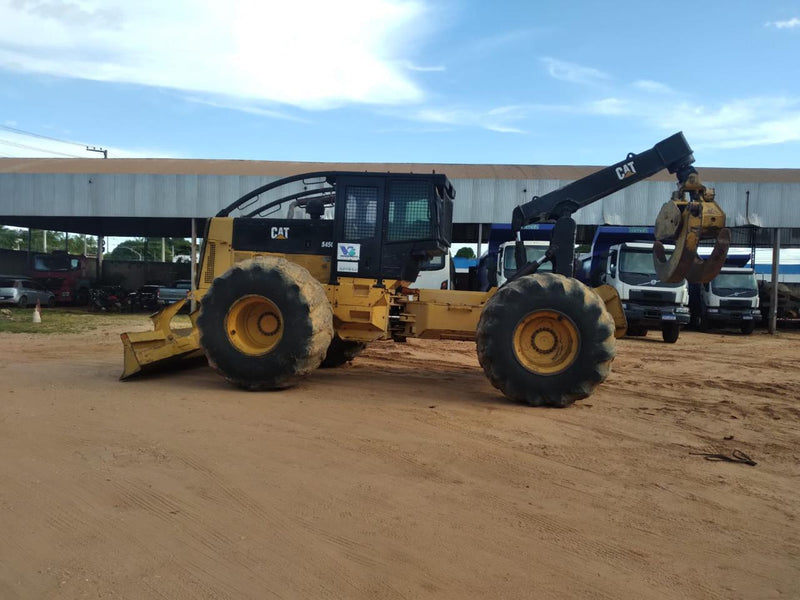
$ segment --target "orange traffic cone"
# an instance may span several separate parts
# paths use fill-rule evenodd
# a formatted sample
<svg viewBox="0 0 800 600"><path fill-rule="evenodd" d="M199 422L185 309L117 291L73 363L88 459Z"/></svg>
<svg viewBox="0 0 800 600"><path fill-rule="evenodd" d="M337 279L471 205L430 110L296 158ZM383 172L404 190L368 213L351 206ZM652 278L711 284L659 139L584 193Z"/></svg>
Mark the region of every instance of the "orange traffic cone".
<svg viewBox="0 0 800 600"><path fill-rule="evenodd" d="M33 313L33 323L41 323L41 311L40 302L38 299Z"/></svg>

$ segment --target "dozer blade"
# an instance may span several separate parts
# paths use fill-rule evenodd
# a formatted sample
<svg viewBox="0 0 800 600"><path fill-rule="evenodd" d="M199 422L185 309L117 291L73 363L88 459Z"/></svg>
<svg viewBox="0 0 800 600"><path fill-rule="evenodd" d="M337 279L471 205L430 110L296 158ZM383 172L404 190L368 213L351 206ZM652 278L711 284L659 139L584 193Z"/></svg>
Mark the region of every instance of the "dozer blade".
<svg viewBox="0 0 800 600"><path fill-rule="evenodd" d="M190 315L192 327L172 330L169 323L185 304L187 299L183 299L150 316L154 326L154 331L121 333L121 338L124 348L124 369L119 379L123 380L142 372L168 368L186 364L190 361L200 361L204 356L199 340L199 333L195 323L196 313Z"/></svg>
<svg viewBox="0 0 800 600"><path fill-rule="evenodd" d="M615 325L614 337L618 339L625 336L627 329L627 321L620 297L616 289L609 284L604 284L598 287L592 288L592 291L598 295L603 301L609 313L613 318Z"/></svg>
<svg viewBox="0 0 800 600"><path fill-rule="evenodd" d="M706 283L715 278L724 264L730 244L730 230L725 227L725 214L715 201L713 189L703 187L696 175L692 175L689 179L660 210L655 224L654 265L658 278L665 283L678 283L684 279L692 283ZM703 259L698 255L699 243L705 239L715 239L715 245L709 258ZM676 244L674 250L668 259L664 242L670 242ZM687 202L683 196L687 191L691 193L693 199Z"/></svg>

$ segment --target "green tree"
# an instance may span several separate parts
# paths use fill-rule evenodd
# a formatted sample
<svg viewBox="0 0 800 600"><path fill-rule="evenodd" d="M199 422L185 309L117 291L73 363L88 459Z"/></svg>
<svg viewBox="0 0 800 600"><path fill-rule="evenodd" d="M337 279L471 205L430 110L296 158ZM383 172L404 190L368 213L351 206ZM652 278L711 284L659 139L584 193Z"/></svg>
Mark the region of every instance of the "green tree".
<svg viewBox="0 0 800 600"><path fill-rule="evenodd" d="M169 238L168 242L172 250L172 256L179 255L191 255L191 242L184 238ZM199 244L198 246L198 252L199 250Z"/></svg>
<svg viewBox="0 0 800 600"><path fill-rule="evenodd" d="M470 246L461 247L457 252L455 256L460 258L464 258L471 259L476 257L474 250Z"/></svg>
<svg viewBox="0 0 800 600"><path fill-rule="evenodd" d="M24 250L27 248L27 244L26 240L27 232L23 230L20 230L3 226L0 226L0 248L11 250Z"/></svg>
<svg viewBox="0 0 800 600"><path fill-rule="evenodd" d="M93 236L89 236L82 234L73 234L69 236L69 250L70 254L78 254L95 255L97 251L97 238Z"/></svg>
<svg viewBox="0 0 800 600"><path fill-rule="evenodd" d="M113 251L104 255L104 259L113 260L161 262L162 256L162 239L165 246L164 258L166 262L171 262L174 256L180 254L190 255L190 243L183 238L171 238L149 237L147 238L132 238L125 240L116 246Z"/></svg>

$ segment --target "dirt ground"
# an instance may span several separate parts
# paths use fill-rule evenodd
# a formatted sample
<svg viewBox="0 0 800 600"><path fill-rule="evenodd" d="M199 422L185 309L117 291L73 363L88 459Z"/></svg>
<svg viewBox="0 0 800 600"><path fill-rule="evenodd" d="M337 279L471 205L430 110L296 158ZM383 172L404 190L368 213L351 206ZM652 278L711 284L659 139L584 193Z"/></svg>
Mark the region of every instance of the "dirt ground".
<svg viewBox="0 0 800 600"><path fill-rule="evenodd" d="M505 401L484 379L470 342L375 343L349 367L318 371L300 386L284 392L248 393L233 389L206 367L121 383L120 329L145 329L145 318L130 317L91 333L59 336L0 333L0 598L123 598L192 599L337 598L738 599L800 598L800 400L800 333L737 335L683 333L677 344L665 345L655 336L620 341L612 375L596 394L568 409L532 409ZM693 452L729 452L746 451L758 466L709 461Z"/></svg>

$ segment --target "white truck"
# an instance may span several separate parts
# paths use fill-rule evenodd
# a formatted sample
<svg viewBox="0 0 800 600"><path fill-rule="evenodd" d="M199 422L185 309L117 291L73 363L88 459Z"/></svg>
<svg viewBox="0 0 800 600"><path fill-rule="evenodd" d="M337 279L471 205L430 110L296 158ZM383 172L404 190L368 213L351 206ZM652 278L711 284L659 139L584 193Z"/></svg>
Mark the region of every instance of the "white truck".
<svg viewBox="0 0 800 600"><path fill-rule="evenodd" d="M487 291L492 287L500 287L516 273L515 242L509 241L493 247L480 258L477 268L478 291ZM533 262L539 260L545 253L550 245L548 241L524 241L527 262ZM542 272L549 272L553 270L551 262L546 262L537 271Z"/></svg>
<svg viewBox="0 0 800 600"><path fill-rule="evenodd" d="M752 334L756 324L761 318L758 289L754 271L750 268L724 266L719 274L710 283L690 285L690 304L692 324L702 331L715 327L737 326L744 335Z"/></svg>
<svg viewBox="0 0 800 600"><path fill-rule="evenodd" d="M664 342L675 343L679 337L680 329L690 321L688 284L684 279L678 283L664 283L658 279L653 262L653 243L648 241L627 241L641 239L652 239L652 227L638 227L602 226L597 229L590 254L584 258L581 279L586 283L593 286L608 284L618 291L628 323L628 336L645 336L650 329L661 330ZM670 246L666 246L667 254L671 251Z"/></svg>
<svg viewBox="0 0 800 600"><path fill-rule="evenodd" d="M454 289L455 279L455 267L449 251L448 253L424 261L421 267L417 279L408 287L416 289L442 289L440 290Z"/></svg>

